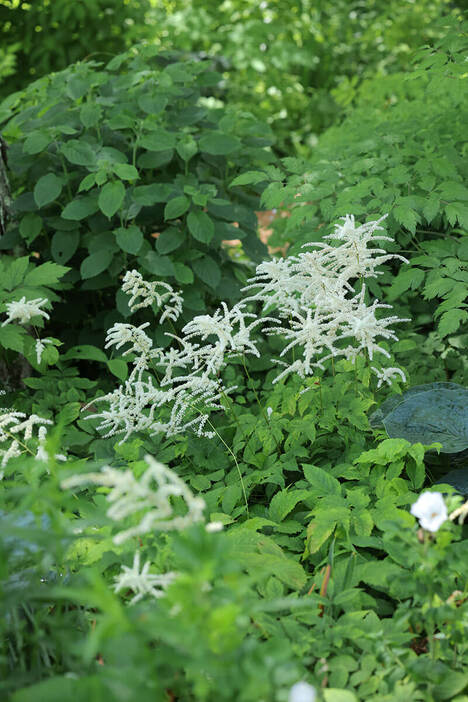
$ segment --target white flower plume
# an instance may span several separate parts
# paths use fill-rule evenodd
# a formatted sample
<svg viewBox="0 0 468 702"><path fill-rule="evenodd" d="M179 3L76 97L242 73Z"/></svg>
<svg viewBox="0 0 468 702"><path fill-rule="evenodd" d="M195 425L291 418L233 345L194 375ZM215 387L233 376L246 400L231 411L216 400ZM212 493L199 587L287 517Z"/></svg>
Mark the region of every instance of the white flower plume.
<svg viewBox="0 0 468 702"><path fill-rule="evenodd" d="M20 324L27 324L34 316L41 316L47 319L51 319L48 313L41 309L48 301L48 299L38 298L34 300L26 301L26 297L24 296L18 301L14 301L6 304L8 318L0 326L4 326L17 319Z"/></svg>
<svg viewBox="0 0 468 702"><path fill-rule="evenodd" d="M61 488L67 489L90 483L108 487L110 491L106 498L109 505L107 516L118 523L131 515L138 515L141 521L138 525L119 532L114 538L114 543L119 544L134 536L144 534L156 530L180 530L192 524L203 520L204 500L194 495L184 481L179 478L176 473L154 459L148 454L144 459L149 466L139 480L135 476L131 470L119 470L105 465L99 473L91 473L72 476L62 481ZM181 515L175 513L172 498L180 497L185 503L185 513Z"/></svg>
<svg viewBox="0 0 468 702"><path fill-rule="evenodd" d="M140 572L140 553L136 551L132 567L122 566L122 572L114 578L115 583L113 589L117 593L122 590L131 589L135 594L128 604L133 605L140 600L146 595L150 595L155 598L159 598L164 596L165 590L173 581L177 576L175 572L170 572L163 574L154 574L149 572L150 562L146 561Z"/></svg>

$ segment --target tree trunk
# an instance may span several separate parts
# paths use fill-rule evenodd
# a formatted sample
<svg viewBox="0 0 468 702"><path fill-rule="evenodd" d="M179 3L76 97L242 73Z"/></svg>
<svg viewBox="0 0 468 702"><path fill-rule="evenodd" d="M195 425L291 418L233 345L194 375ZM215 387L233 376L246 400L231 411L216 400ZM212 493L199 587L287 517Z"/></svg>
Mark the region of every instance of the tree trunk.
<svg viewBox="0 0 468 702"><path fill-rule="evenodd" d="M7 223L10 215L12 202L11 200L9 184L7 174L7 146L0 134L0 237L5 234Z"/></svg>

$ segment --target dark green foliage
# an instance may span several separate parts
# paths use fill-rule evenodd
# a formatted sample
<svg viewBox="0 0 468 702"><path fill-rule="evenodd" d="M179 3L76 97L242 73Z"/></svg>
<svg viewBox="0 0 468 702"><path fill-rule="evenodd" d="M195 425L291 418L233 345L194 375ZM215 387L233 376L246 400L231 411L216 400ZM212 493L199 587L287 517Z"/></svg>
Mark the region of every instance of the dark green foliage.
<svg viewBox="0 0 468 702"><path fill-rule="evenodd" d="M128 304L118 291L122 275L135 267L182 288L188 309L201 311L222 299L236 300L246 265L236 264L222 247L223 239L241 239L246 255L259 262L267 249L257 238L255 208L259 204L256 195L247 196L243 189L227 190L232 177L255 164L260 166L272 159L266 147L272 142L270 130L248 114L221 108L208 97L221 76L211 70L209 62L177 61L176 56L160 55L153 49L141 47L113 59L106 67L94 61L77 64L61 73L37 81L26 90L5 100L0 108L5 137L11 142L12 186L17 195L15 202L16 221L0 244L3 250L39 251L42 260L65 264L71 269L64 279L63 305L57 307L50 333L58 332L67 346L79 343L102 345L105 330L118 318L113 310L116 304L121 319L129 316ZM75 310L71 319L67 310L70 305Z"/></svg>

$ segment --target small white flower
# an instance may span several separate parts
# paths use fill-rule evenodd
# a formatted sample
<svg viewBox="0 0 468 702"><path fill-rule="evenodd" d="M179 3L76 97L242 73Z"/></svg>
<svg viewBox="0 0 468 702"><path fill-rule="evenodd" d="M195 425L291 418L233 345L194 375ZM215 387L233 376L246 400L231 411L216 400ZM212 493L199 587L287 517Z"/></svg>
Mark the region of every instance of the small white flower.
<svg viewBox="0 0 468 702"><path fill-rule="evenodd" d="M131 589L135 594L129 604L134 604L148 594L155 598L159 598L165 595L164 590L176 578L176 573L170 572L158 575L149 572L150 562L146 561L140 572L140 555L138 551L135 554L132 567L122 566L122 572L114 578L115 582L113 588L116 593L124 589Z"/></svg>
<svg viewBox="0 0 468 702"><path fill-rule="evenodd" d="M211 533L215 533L223 530L224 526L222 522L218 521L213 521L215 522L209 522L206 526L205 528L206 532Z"/></svg>
<svg viewBox="0 0 468 702"><path fill-rule="evenodd" d="M432 532L436 532L448 517L447 509L441 493L437 492L423 492L412 506L410 511L419 521L422 528Z"/></svg>
<svg viewBox="0 0 468 702"><path fill-rule="evenodd" d="M273 413L273 409L271 407L267 407L266 410L266 414L267 412L268 420L270 418L272 413Z"/></svg>
<svg viewBox="0 0 468 702"><path fill-rule="evenodd" d="M291 688L288 699L288 702L315 702L316 698L316 692L314 687L308 683L303 681L301 681L294 684Z"/></svg>
<svg viewBox="0 0 468 702"><path fill-rule="evenodd" d="M41 362L42 354L45 348L46 343L47 344L51 344L53 343L51 339L37 339L36 342L35 347L38 366Z"/></svg>
<svg viewBox="0 0 468 702"><path fill-rule="evenodd" d="M377 389L379 389L383 382L388 383L386 384L391 385L392 380L396 375L400 375L404 383L406 383L406 377L404 373L400 368L392 367L383 369L379 371L376 367L371 367L371 368L377 376L378 380Z"/></svg>
<svg viewBox="0 0 468 702"><path fill-rule="evenodd" d="M26 297L24 296L18 301L14 301L6 304L8 317L1 325L2 327L16 319L18 320L20 324L25 324L30 321L31 318L37 316L42 316L47 319L51 317L44 311L39 308L47 303L49 299L44 299L38 298L34 300L26 301Z"/></svg>

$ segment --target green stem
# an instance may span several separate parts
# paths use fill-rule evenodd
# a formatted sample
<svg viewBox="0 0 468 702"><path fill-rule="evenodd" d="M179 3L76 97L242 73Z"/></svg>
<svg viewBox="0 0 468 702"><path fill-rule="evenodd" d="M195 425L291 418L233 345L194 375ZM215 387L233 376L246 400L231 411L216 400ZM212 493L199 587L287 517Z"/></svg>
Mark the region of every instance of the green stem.
<svg viewBox="0 0 468 702"><path fill-rule="evenodd" d="M248 501L244 483L241 471L237 460L235 454L216 429L208 418L207 422L218 437L234 460L239 476L240 481L245 503L246 507L247 516L250 516L249 512Z"/></svg>

